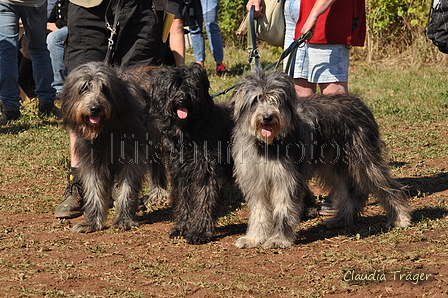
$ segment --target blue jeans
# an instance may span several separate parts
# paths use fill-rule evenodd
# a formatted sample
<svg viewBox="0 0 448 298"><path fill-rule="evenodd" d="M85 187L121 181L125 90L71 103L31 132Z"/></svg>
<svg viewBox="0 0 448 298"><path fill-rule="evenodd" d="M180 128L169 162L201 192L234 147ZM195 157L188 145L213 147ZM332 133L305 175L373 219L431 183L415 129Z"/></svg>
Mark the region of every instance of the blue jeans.
<svg viewBox="0 0 448 298"><path fill-rule="evenodd" d="M51 32L47 35L47 41L48 49L50 53L51 62L53 71L54 79L52 86L57 92L61 92L65 79L67 75L67 71L66 67L64 63L64 43L69 29L65 26L58 30Z"/></svg>
<svg viewBox="0 0 448 298"><path fill-rule="evenodd" d="M32 62L33 72L33 76L36 86L35 92L38 96L41 103L45 104L54 102L55 92L51 85L53 80L53 73L49 54L46 41L47 5L46 1L41 7L28 7L16 5L11 5L0 1L0 96L5 110L18 110L20 107L20 90L18 82L18 46L19 24L19 18L22 19L29 52Z"/></svg>
<svg viewBox="0 0 448 298"><path fill-rule="evenodd" d="M189 24L190 32L195 59L196 62L205 61L205 43L202 29L202 25L204 22L207 34L209 38L209 42L214 61L223 61L224 55L222 37L218 23L218 18L219 0L200 0L202 8L202 15L196 15L193 17L189 16Z"/></svg>

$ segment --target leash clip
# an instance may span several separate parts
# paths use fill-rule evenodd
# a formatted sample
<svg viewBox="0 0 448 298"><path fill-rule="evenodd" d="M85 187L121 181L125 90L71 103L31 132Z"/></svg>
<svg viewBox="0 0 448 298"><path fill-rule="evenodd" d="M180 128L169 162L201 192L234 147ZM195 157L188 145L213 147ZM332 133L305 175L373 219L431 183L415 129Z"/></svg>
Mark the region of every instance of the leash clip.
<svg viewBox="0 0 448 298"><path fill-rule="evenodd" d="M248 52L248 63L251 64L253 59L255 59L255 61L258 61L260 59L260 55L258 49L259 48L254 48L256 49L250 49L246 52Z"/></svg>
<svg viewBox="0 0 448 298"><path fill-rule="evenodd" d="M107 28L111 33L109 38L108 39L108 46L111 47L115 44L114 43L113 39L116 34L116 29L112 28L109 24L107 24ZM118 22L117 25L118 27Z"/></svg>

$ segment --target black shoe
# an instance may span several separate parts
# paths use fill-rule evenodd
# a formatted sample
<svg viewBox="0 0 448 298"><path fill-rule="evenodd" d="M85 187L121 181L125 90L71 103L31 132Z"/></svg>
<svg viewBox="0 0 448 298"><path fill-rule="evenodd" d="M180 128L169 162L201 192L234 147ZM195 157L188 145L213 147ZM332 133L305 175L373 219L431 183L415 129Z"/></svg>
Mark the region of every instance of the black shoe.
<svg viewBox="0 0 448 298"><path fill-rule="evenodd" d="M21 115L19 110L4 110L2 114L1 116L0 114L0 125L3 125L7 123L8 121L17 120L20 116Z"/></svg>
<svg viewBox="0 0 448 298"><path fill-rule="evenodd" d="M82 186L79 180L76 170L73 170L68 173L68 183L63 196L64 200L60 203L55 212L55 217L60 219L64 219L75 218L83 215L82 209L83 205Z"/></svg>
<svg viewBox="0 0 448 298"><path fill-rule="evenodd" d="M49 104L47 103L40 103L39 102L38 109L39 116L48 116L52 114L58 118L61 118L61 112L59 108L54 105L54 103Z"/></svg>

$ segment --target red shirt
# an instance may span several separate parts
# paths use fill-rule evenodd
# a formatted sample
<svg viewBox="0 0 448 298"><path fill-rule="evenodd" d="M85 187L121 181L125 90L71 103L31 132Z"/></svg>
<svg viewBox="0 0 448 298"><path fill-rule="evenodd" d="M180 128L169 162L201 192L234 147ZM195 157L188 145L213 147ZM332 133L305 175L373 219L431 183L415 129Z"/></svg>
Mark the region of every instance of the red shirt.
<svg viewBox="0 0 448 298"><path fill-rule="evenodd" d="M366 30L365 0L337 0L327 9L328 10L317 19L313 37L307 42L322 44L344 44L354 46L364 46ZM315 0L301 0L300 16L295 28L295 40L301 35L301 30L309 15L314 5Z"/></svg>

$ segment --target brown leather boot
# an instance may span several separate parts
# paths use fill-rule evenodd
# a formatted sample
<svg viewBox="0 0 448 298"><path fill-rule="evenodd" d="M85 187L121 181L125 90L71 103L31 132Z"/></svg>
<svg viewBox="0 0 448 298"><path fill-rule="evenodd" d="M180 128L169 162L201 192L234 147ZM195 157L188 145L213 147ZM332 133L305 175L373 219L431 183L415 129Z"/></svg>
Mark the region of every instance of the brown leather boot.
<svg viewBox="0 0 448 298"><path fill-rule="evenodd" d="M63 195L63 200L56 209L55 214L56 218L64 219L75 218L83 215L82 207L83 205L83 199L82 201L83 193L82 186L80 182L76 168L71 168L71 172L68 172L67 178L68 182L67 186Z"/></svg>

